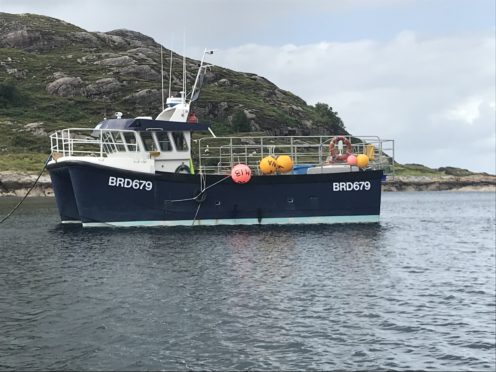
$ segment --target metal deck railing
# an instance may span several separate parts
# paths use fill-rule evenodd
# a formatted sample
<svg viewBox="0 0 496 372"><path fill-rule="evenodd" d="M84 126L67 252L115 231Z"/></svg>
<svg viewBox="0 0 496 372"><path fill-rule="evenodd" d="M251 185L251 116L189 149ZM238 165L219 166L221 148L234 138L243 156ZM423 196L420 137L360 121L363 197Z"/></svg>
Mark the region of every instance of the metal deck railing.
<svg viewBox="0 0 496 372"><path fill-rule="evenodd" d="M228 173L237 162L247 164L253 171L258 170L258 165L261 159L267 156L289 155L293 161L295 167L302 166L322 166L330 164L330 157L329 145L335 136L265 136L261 137L230 137L202 138L198 140L198 153L199 171L203 173ZM394 175L394 140L384 140L374 136L342 136L349 140L354 154L366 154L369 158L369 169L383 169L386 174ZM336 146L336 152L345 151ZM336 161L332 164L347 163Z"/></svg>
<svg viewBox="0 0 496 372"><path fill-rule="evenodd" d="M135 135L135 131L129 130L93 129L85 128L71 128L57 131L50 135L51 147L52 154L59 154L59 156L89 156L106 157L110 154L117 152L128 152L135 153L139 152L139 145Z"/></svg>
<svg viewBox="0 0 496 372"><path fill-rule="evenodd" d="M336 136L262 136L258 137L210 137L198 139L198 149L197 170L201 173L207 173L228 174L234 165L238 163L246 163L254 172L258 172L258 165L261 159L269 155L276 157L280 155L289 155L293 161L294 167L323 166L330 164L330 156L329 145ZM135 131L128 130L95 129L83 128L71 128L58 131L50 135L52 155L61 156L84 156L107 157L111 154L120 153L119 156L149 156ZM386 174L394 176L394 140L383 140L376 136L340 136L346 138L351 144L353 154L366 154L369 158L369 169L383 169ZM340 153L346 150L335 145L336 152ZM346 164L346 161L336 161L331 164Z"/></svg>

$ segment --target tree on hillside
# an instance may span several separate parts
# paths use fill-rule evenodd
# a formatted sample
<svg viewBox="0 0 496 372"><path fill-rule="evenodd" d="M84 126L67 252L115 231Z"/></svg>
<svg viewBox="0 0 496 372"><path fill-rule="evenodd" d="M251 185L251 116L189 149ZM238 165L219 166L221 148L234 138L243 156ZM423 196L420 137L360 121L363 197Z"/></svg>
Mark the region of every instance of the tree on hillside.
<svg viewBox="0 0 496 372"><path fill-rule="evenodd" d="M250 132L251 128L250 123L244 111L237 111L234 115L232 119L232 125L234 132Z"/></svg>
<svg viewBox="0 0 496 372"><path fill-rule="evenodd" d="M21 96L19 92L14 84L10 82L5 82L7 83L0 83L0 106L17 105L19 104L21 100Z"/></svg>
<svg viewBox="0 0 496 372"><path fill-rule="evenodd" d="M315 104L315 109L317 116L316 124L320 126L329 127L334 131L340 132L343 131L347 131L344 124L340 117L339 119L338 113L333 111L332 107L327 104L319 102Z"/></svg>

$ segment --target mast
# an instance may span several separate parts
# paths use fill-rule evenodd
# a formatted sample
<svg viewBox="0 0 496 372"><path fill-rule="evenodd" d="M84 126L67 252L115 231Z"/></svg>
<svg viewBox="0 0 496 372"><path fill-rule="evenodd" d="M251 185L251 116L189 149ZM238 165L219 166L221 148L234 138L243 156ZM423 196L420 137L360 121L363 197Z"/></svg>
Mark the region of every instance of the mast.
<svg viewBox="0 0 496 372"><path fill-rule="evenodd" d="M206 55L209 54L213 54L215 50L207 50L205 47L204 52L201 61L199 69L193 86L191 94L190 103L194 101L195 99L195 92L201 76L202 74L202 69L205 69L211 65L205 66L204 65L204 60Z"/></svg>
<svg viewBox="0 0 496 372"><path fill-rule="evenodd" d="M171 93L172 77L172 70L173 56L173 52L171 47L170 54L170 62L169 79L169 86L168 97L171 97Z"/></svg>
<svg viewBox="0 0 496 372"><path fill-rule="evenodd" d="M163 59L163 48L161 44L160 54L161 58L161 87L162 105L162 112L164 109L164 78Z"/></svg>
<svg viewBox="0 0 496 372"><path fill-rule="evenodd" d="M183 35L183 91L184 103L186 99L186 93L187 95L186 88L187 83L186 80L186 68L185 43L185 32Z"/></svg>

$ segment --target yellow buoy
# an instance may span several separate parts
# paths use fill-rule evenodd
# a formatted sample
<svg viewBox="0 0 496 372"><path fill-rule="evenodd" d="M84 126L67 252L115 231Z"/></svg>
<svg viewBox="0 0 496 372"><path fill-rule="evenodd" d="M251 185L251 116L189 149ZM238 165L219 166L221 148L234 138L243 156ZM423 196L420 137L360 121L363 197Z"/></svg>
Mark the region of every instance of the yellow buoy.
<svg viewBox="0 0 496 372"><path fill-rule="evenodd" d="M286 173L291 171L293 167L293 162L290 156L286 155L281 155L276 158L277 171L280 173Z"/></svg>
<svg viewBox="0 0 496 372"><path fill-rule="evenodd" d="M262 159L259 164L259 167L262 173L266 175L268 174L272 174L276 172L276 166L277 168L276 160L271 156L267 156Z"/></svg>
<svg viewBox="0 0 496 372"><path fill-rule="evenodd" d="M360 168L362 169L367 167L369 162L369 158L367 155L363 154L359 154L356 158L356 165Z"/></svg>

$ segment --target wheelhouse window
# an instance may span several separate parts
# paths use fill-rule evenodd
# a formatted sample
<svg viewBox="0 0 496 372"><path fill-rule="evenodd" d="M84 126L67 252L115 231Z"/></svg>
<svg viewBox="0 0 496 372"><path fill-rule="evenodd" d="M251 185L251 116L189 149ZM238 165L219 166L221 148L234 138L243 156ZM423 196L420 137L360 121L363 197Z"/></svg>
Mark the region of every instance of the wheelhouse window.
<svg viewBox="0 0 496 372"><path fill-rule="evenodd" d="M135 134L132 132L121 132L122 135L127 145L129 151L137 151L137 146Z"/></svg>
<svg viewBox="0 0 496 372"><path fill-rule="evenodd" d="M172 147L171 142L169 136L167 132L156 132L156 135L160 148L161 151L172 151Z"/></svg>
<svg viewBox="0 0 496 372"><path fill-rule="evenodd" d="M153 138L153 136L152 132L148 132L141 132L141 135L142 141L146 151L155 151L157 150L155 142Z"/></svg>
<svg viewBox="0 0 496 372"><path fill-rule="evenodd" d="M187 142L183 132L172 132L172 135L177 152L178 151L187 151L189 150Z"/></svg>
<svg viewBox="0 0 496 372"><path fill-rule="evenodd" d="M121 137L119 132L115 132L111 133L112 137L113 137L114 145L116 151L121 152L125 152L126 150L122 137Z"/></svg>

